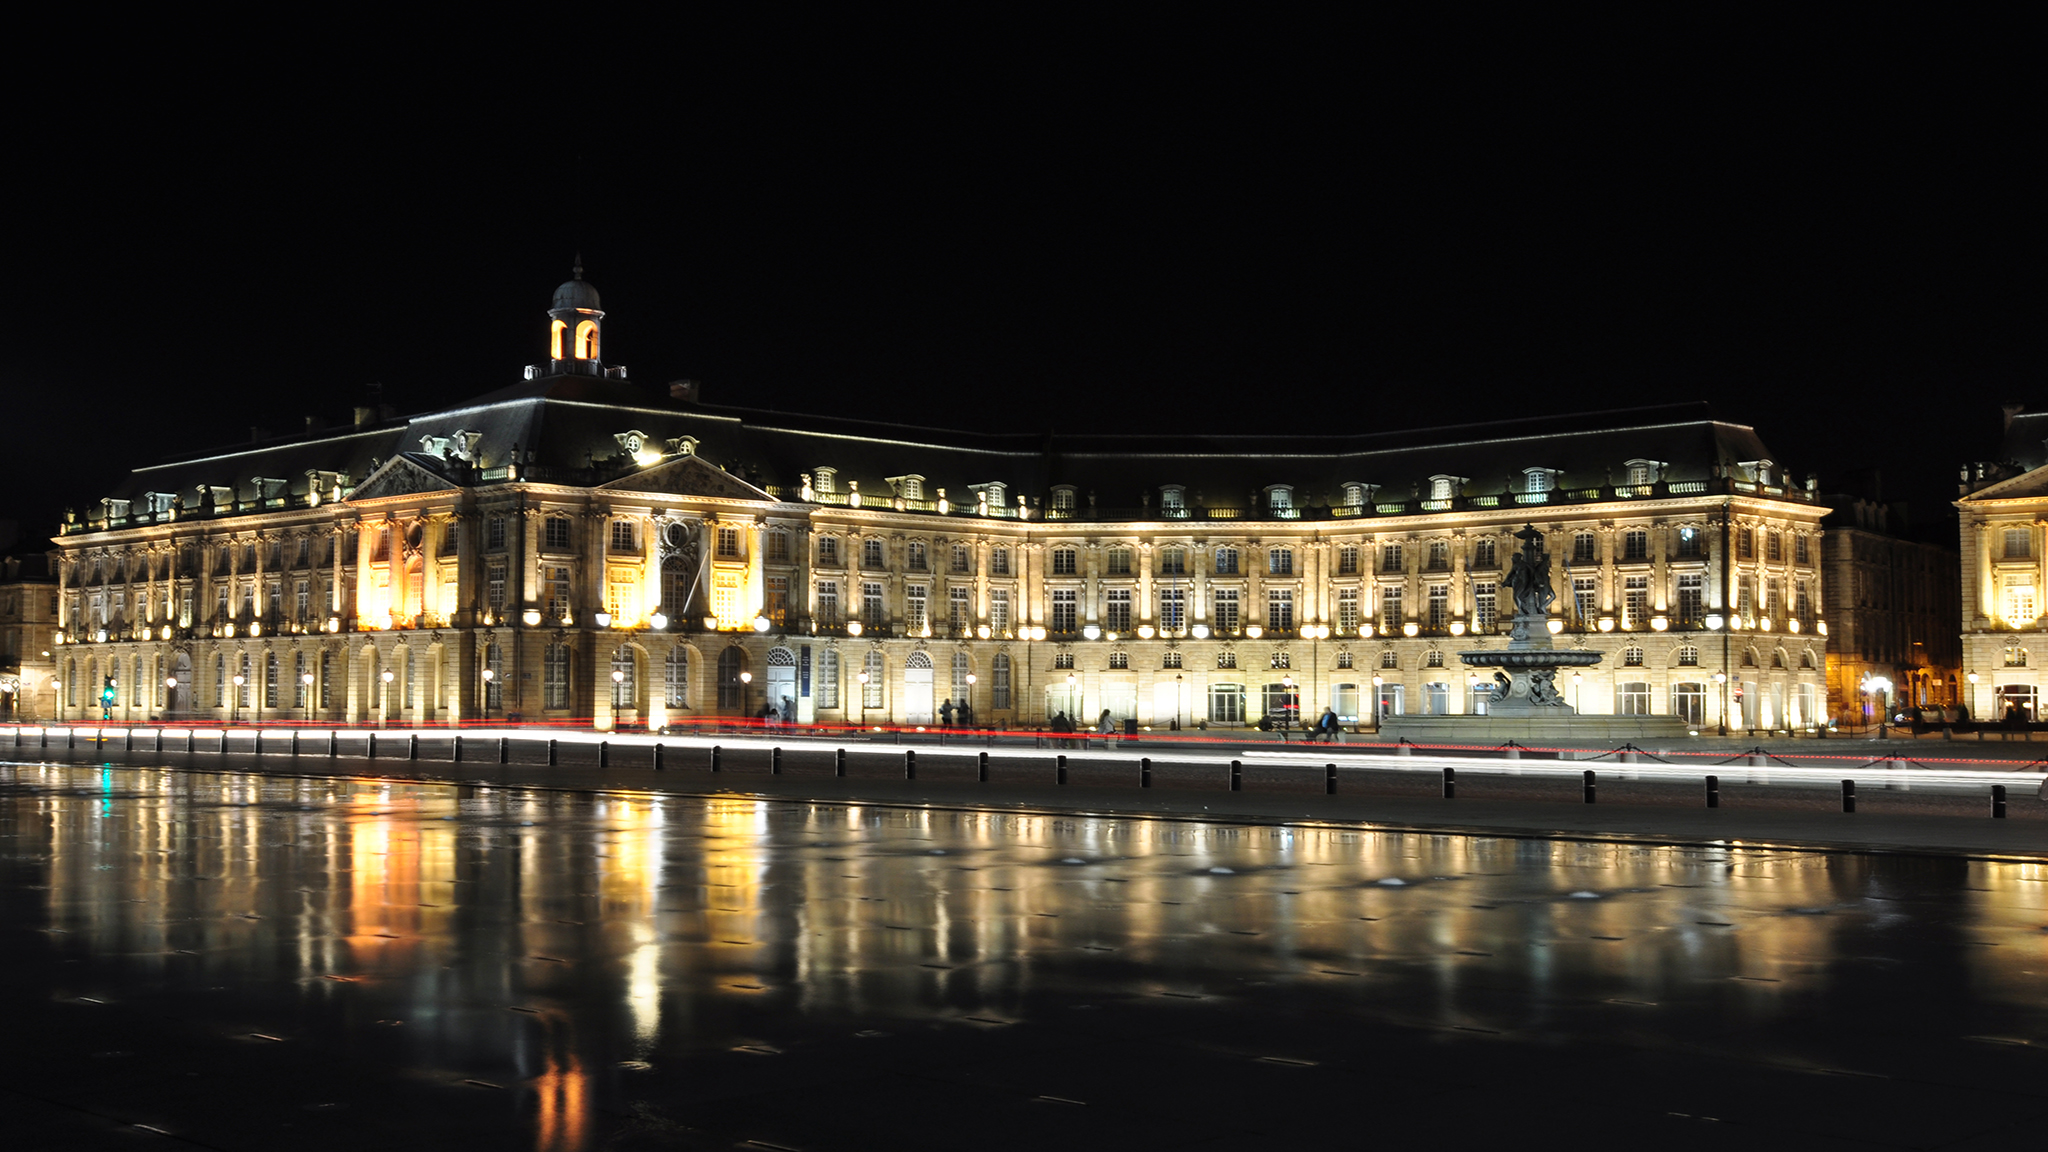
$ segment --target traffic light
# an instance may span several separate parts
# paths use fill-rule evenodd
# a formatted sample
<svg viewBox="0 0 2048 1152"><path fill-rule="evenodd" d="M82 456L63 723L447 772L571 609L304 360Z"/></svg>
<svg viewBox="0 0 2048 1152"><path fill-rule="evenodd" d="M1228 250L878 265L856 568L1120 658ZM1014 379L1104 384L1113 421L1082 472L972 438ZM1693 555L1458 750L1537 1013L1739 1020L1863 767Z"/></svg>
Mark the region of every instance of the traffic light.
<svg viewBox="0 0 2048 1152"><path fill-rule="evenodd" d="M104 678L100 696L103 707L110 708L117 702L117 689L114 679L110 676Z"/></svg>

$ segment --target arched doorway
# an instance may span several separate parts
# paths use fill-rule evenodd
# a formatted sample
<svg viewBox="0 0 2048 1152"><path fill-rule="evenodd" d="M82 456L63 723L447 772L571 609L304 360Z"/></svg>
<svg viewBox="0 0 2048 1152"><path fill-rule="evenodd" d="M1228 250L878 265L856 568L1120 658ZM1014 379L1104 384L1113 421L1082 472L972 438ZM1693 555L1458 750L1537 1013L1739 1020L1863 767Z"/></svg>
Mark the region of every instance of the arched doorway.
<svg viewBox="0 0 2048 1152"><path fill-rule="evenodd" d="M783 723L795 723L798 689L797 676L797 660L795 654L786 647L776 646L769 651L766 683L767 703L776 710Z"/></svg>
<svg viewBox="0 0 2048 1152"><path fill-rule="evenodd" d="M180 650L172 655L166 681L175 681L175 685L166 683L166 708L168 716L180 718L188 716L192 709L192 693L194 686L194 673L189 652Z"/></svg>
<svg viewBox="0 0 2048 1152"><path fill-rule="evenodd" d="M907 658L904 673L904 722L914 725L929 725L933 723L934 701L933 693L934 669L929 654L923 651L915 651Z"/></svg>
<svg viewBox="0 0 2048 1152"><path fill-rule="evenodd" d="M746 654L740 647L734 646L722 650L718 660L718 708L721 713L729 715L744 715L747 707L745 684L740 678L746 667Z"/></svg>

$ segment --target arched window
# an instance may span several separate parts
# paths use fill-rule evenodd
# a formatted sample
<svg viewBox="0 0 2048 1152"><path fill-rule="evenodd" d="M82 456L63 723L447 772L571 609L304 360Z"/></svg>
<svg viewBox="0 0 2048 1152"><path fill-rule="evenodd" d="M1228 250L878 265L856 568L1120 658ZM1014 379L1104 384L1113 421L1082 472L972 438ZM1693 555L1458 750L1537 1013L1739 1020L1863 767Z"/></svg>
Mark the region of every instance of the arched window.
<svg viewBox="0 0 2048 1152"><path fill-rule="evenodd" d="M667 654L664 664L664 687L666 706L671 709L688 709L688 697L689 652L679 644Z"/></svg>
<svg viewBox="0 0 2048 1152"><path fill-rule="evenodd" d="M1676 662L1679 666L1697 666L1699 662L1699 650L1696 646L1686 645L1679 648L1677 653Z"/></svg>
<svg viewBox="0 0 2048 1152"><path fill-rule="evenodd" d="M213 708L226 708L227 667L224 653L217 653L213 677L214 687L214 699Z"/></svg>
<svg viewBox="0 0 2048 1152"><path fill-rule="evenodd" d="M554 711L569 708L570 651L566 644L554 643L547 646L544 655L544 707Z"/></svg>
<svg viewBox="0 0 2048 1152"><path fill-rule="evenodd" d="M294 707L303 709L307 706L308 698L307 686L304 681L306 658L304 652L294 652L292 682L294 687L293 692Z"/></svg>
<svg viewBox="0 0 2048 1152"><path fill-rule="evenodd" d="M237 687L236 694L237 705L242 708L250 707L252 685L251 662L249 655L245 652L239 655L237 667L241 682Z"/></svg>
<svg viewBox="0 0 2048 1152"><path fill-rule="evenodd" d="M1426 666L1432 668L1439 668L1444 666L1444 662L1443 653L1439 650L1432 649L1427 654L1425 661Z"/></svg>
<svg viewBox="0 0 2048 1152"><path fill-rule="evenodd" d="M1380 659L1380 667L1384 669L1395 669L1399 668L1397 652L1391 648L1382 651Z"/></svg>
<svg viewBox="0 0 2048 1152"><path fill-rule="evenodd" d="M138 655L133 658L130 698L131 705L138 707L144 706L146 700L145 691L144 660L142 656Z"/></svg>
<svg viewBox="0 0 2048 1152"><path fill-rule="evenodd" d="M1622 663L1627 666L1642 666L1644 662L1644 649L1634 646L1625 647L1622 653Z"/></svg>
<svg viewBox="0 0 2048 1152"><path fill-rule="evenodd" d="M599 360L599 329L596 321L585 319L576 326L575 345L576 358L580 360Z"/></svg>
<svg viewBox="0 0 2048 1152"><path fill-rule="evenodd" d="M559 360L564 358L564 337L567 327L567 323L559 319L554 319L551 324L550 337L550 359Z"/></svg>
<svg viewBox="0 0 2048 1152"><path fill-rule="evenodd" d="M1012 707L1011 694L1011 657L1006 653L999 653L993 656L991 674L991 696L990 705L992 709L1005 710Z"/></svg>
<svg viewBox="0 0 2048 1152"><path fill-rule="evenodd" d="M323 709L331 708L331 690L333 667L333 652L328 651L321 653L318 689L319 707Z"/></svg>
<svg viewBox="0 0 2048 1152"><path fill-rule="evenodd" d="M610 678L612 682L611 700L613 709L632 709L636 698L635 664L632 652L624 646L619 646L612 655L610 662Z"/></svg>
<svg viewBox="0 0 2048 1152"><path fill-rule="evenodd" d="M272 708L280 707L280 661L274 652L265 655L264 690L263 694L264 706Z"/></svg>
<svg viewBox="0 0 2048 1152"><path fill-rule="evenodd" d="M973 691L968 679L973 671L973 662L971 656L965 651L955 651L952 658L951 697L956 703L971 703Z"/></svg>
<svg viewBox="0 0 2048 1152"><path fill-rule="evenodd" d="M819 653L813 691L816 709L836 709L840 707L840 661L836 650L828 648Z"/></svg>
<svg viewBox="0 0 2048 1152"><path fill-rule="evenodd" d="M865 657L863 669L867 679L863 687L863 702L865 708L880 708L885 704L886 662L882 653L878 650L870 650Z"/></svg>
<svg viewBox="0 0 2048 1152"><path fill-rule="evenodd" d="M489 673L485 685L485 703L488 710L502 707L503 680L502 649L498 643L492 643L486 646L484 669Z"/></svg>
<svg viewBox="0 0 2048 1152"><path fill-rule="evenodd" d="M744 651L737 647L728 647L720 653L718 661L718 680L719 708L724 711L742 710L745 705L745 686L739 677L745 669L746 658Z"/></svg>

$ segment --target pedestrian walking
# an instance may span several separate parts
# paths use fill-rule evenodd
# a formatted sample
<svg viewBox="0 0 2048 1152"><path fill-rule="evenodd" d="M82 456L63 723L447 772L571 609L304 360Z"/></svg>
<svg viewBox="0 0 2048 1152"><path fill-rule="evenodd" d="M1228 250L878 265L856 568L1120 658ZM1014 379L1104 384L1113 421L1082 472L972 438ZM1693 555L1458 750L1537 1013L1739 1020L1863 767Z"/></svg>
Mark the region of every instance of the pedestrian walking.
<svg viewBox="0 0 2048 1152"><path fill-rule="evenodd" d="M952 727L955 709L952 701L947 697L940 707L939 712L942 727Z"/></svg>

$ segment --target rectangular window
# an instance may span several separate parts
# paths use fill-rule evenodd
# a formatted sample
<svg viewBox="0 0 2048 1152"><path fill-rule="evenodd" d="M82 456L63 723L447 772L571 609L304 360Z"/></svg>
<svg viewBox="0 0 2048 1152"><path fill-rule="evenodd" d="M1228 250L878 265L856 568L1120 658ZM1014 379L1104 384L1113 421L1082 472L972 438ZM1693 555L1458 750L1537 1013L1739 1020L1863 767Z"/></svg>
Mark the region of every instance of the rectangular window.
<svg viewBox="0 0 2048 1152"><path fill-rule="evenodd" d="M971 549L967 544L956 543L951 546L951 558L950 571L954 574L971 574L973 570Z"/></svg>
<svg viewBox="0 0 2048 1152"><path fill-rule="evenodd" d="M1649 560L1648 534L1646 530L1637 529L1624 532L1624 560L1640 562Z"/></svg>
<svg viewBox="0 0 2048 1152"><path fill-rule="evenodd" d="M839 546L840 542L837 537L825 536L818 538L817 545L818 562L820 567L838 567L840 563Z"/></svg>
<svg viewBox="0 0 2048 1152"><path fill-rule="evenodd" d="M614 519L611 523L609 547L611 551L628 553L637 551L635 525L633 521L626 519Z"/></svg>
<svg viewBox="0 0 2048 1152"><path fill-rule="evenodd" d="M1052 551L1051 574L1056 575L1077 575L1077 551L1072 548L1057 548Z"/></svg>
<svg viewBox="0 0 2048 1152"><path fill-rule="evenodd" d="M1476 569L1498 569L1497 542L1492 537L1481 537L1474 542L1472 564Z"/></svg>
<svg viewBox="0 0 2048 1152"><path fill-rule="evenodd" d="M1794 609L1795 616L1803 621L1810 620L1811 616L1811 608L1808 583L1807 579L1800 579L1795 582L1796 603Z"/></svg>
<svg viewBox="0 0 2048 1152"><path fill-rule="evenodd" d="M1622 623L1624 628L1635 630L1649 625L1649 576L1628 576L1624 581L1625 617Z"/></svg>
<svg viewBox="0 0 2048 1152"><path fill-rule="evenodd" d="M571 520L564 516L549 516L545 521L544 550L554 552L566 552L571 550Z"/></svg>
<svg viewBox="0 0 2048 1152"><path fill-rule="evenodd" d="M1754 530L1748 527L1737 527L1734 532L1737 559L1745 560L1754 558Z"/></svg>
<svg viewBox="0 0 2048 1152"><path fill-rule="evenodd" d="M1493 581L1475 581L1473 585L1474 593L1473 621L1476 627L1485 630L1491 630L1496 623L1498 595L1498 583Z"/></svg>
<svg viewBox="0 0 2048 1152"><path fill-rule="evenodd" d="M789 602L789 577L785 575L764 576L763 587L763 615L774 624L778 626L786 626Z"/></svg>
<svg viewBox="0 0 2048 1152"><path fill-rule="evenodd" d="M1011 659L1006 653L999 653L993 658L991 673L991 708L1005 711L1011 707Z"/></svg>
<svg viewBox="0 0 2048 1152"><path fill-rule="evenodd" d="M1212 626L1218 635L1236 635L1240 628L1240 595L1237 589L1219 588L1212 591Z"/></svg>
<svg viewBox="0 0 2048 1152"><path fill-rule="evenodd" d="M1360 570L1360 549L1355 545L1343 545L1338 548L1338 559L1337 574L1342 576L1357 575Z"/></svg>
<svg viewBox="0 0 2048 1152"><path fill-rule="evenodd" d="M948 589L948 629L955 635L963 634L972 627L971 589L963 586L957 586Z"/></svg>
<svg viewBox="0 0 2048 1152"><path fill-rule="evenodd" d="M1695 528L1687 526L1678 529L1677 557L1681 559L1697 559L1703 556L1703 535Z"/></svg>
<svg viewBox="0 0 2048 1152"><path fill-rule="evenodd" d="M1275 548L1269 550L1269 575L1292 575L1294 570L1294 554L1292 549L1286 548Z"/></svg>
<svg viewBox="0 0 2048 1152"><path fill-rule="evenodd" d="M1737 600L1736 609L1738 615L1746 619L1754 616L1754 605L1753 578L1746 576L1742 576L1737 579Z"/></svg>
<svg viewBox="0 0 2048 1152"><path fill-rule="evenodd" d="M881 629L887 624L883 598L883 584L876 582L863 582L862 587L862 614L864 626L869 629Z"/></svg>
<svg viewBox="0 0 2048 1152"><path fill-rule="evenodd" d="M781 530L774 530L767 533L767 563L786 564L790 562L789 534Z"/></svg>
<svg viewBox="0 0 2048 1152"><path fill-rule="evenodd" d="M1597 577L1573 577L1573 596L1575 612L1582 624L1591 625L1597 616L1598 608Z"/></svg>
<svg viewBox="0 0 2048 1152"><path fill-rule="evenodd" d="M1295 627L1293 590L1286 588L1268 588L1267 628L1282 632L1292 631Z"/></svg>
<svg viewBox="0 0 2048 1152"><path fill-rule="evenodd" d="M716 531L715 541L716 555L722 559L742 559L739 528L731 526L721 526Z"/></svg>
<svg viewBox="0 0 2048 1152"><path fill-rule="evenodd" d="M1008 589L991 589L989 593L989 608L990 626L994 635L1007 636L1011 631L1011 610L1010 593Z"/></svg>
<svg viewBox="0 0 2048 1152"><path fill-rule="evenodd" d="M1579 532L1574 535L1572 563L1584 564L1597 562L1597 538L1593 532Z"/></svg>
<svg viewBox="0 0 2048 1152"><path fill-rule="evenodd" d="M1802 565L1809 563L1809 537L1803 533L1794 537L1794 552L1795 562Z"/></svg>
<svg viewBox="0 0 2048 1152"><path fill-rule="evenodd" d="M1178 588L1160 590L1159 596L1159 625L1162 630L1170 634L1185 631L1186 590Z"/></svg>
<svg viewBox="0 0 2048 1152"><path fill-rule="evenodd" d="M905 564L906 570L916 572L928 571L927 546L923 541L908 541L905 546Z"/></svg>
<svg viewBox="0 0 2048 1152"><path fill-rule="evenodd" d="M2022 559L2030 557L2031 530L2024 528L2008 528L2003 531L2004 545L2003 555L2007 559Z"/></svg>
<svg viewBox="0 0 2048 1152"><path fill-rule="evenodd" d="M1430 584L1427 591L1427 627L1434 631L1447 628L1449 620L1449 586L1445 584Z"/></svg>
<svg viewBox="0 0 2048 1152"><path fill-rule="evenodd" d="M1132 551L1129 547L1117 546L1105 550L1105 574L1126 576L1132 573Z"/></svg>
<svg viewBox="0 0 2048 1152"><path fill-rule="evenodd" d="M1616 714L1632 716L1646 716L1651 714L1651 686L1646 682L1625 682L1618 685Z"/></svg>
<svg viewBox="0 0 2048 1152"><path fill-rule="evenodd" d="M502 563L494 563L487 568L487 605L495 620L503 612L505 607L507 566Z"/></svg>
<svg viewBox="0 0 2048 1152"><path fill-rule="evenodd" d="M567 615L570 605L570 591L569 568L562 566L547 566L542 569L546 616L551 620L561 619Z"/></svg>
<svg viewBox="0 0 2048 1152"><path fill-rule="evenodd" d="M839 599L839 585L837 581L820 581L817 586L817 609L818 623L821 627L837 628L843 623Z"/></svg>
<svg viewBox="0 0 2048 1152"><path fill-rule="evenodd" d="M1209 719L1211 723L1230 724L1240 724L1244 723L1245 705L1243 685L1218 683L1210 685L1209 696Z"/></svg>
<svg viewBox="0 0 2048 1152"><path fill-rule="evenodd" d="M990 549L989 560L990 575L1005 576L1011 575L1011 550L1007 547L998 547Z"/></svg>
<svg viewBox="0 0 2048 1152"><path fill-rule="evenodd" d="M569 650L566 645L554 644L547 647L544 657L544 707L554 710L566 709L569 705L568 676Z"/></svg>
<svg viewBox="0 0 2048 1152"><path fill-rule="evenodd" d="M1778 562L1782 560L1782 532L1775 530L1769 530L1766 534L1766 558L1768 562Z"/></svg>
<svg viewBox="0 0 2048 1152"><path fill-rule="evenodd" d="M881 569L885 567L884 558L884 546L883 541L873 538L864 538L862 542L862 567L868 569Z"/></svg>
<svg viewBox="0 0 2048 1152"><path fill-rule="evenodd" d="M1704 576L1699 574L1685 574L1678 577L1677 588L1677 608L1678 626L1682 628L1697 628L1704 618Z"/></svg>
<svg viewBox="0 0 2048 1152"><path fill-rule="evenodd" d="M1448 570L1450 566L1450 550L1448 541L1436 540L1428 543L1428 569L1434 571L1441 571Z"/></svg>
<svg viewBox="0 0 2048 1152"><path fill-rule="evenodd" d="M926 630L929 622L927 599L929 591L927 587L922 585L910 585L905 587L905 622L907 630L913 635L922 635Z"/></svg>
<svg viewBox="0 0 2048 1152"><path fill-rule="evenodd" d="M493 516L488 519L486 540L488 550L503 550L506 546L506 519L501 516Z"/></svg>
<svg viewBox="0 0 2048 1152"><path fill-rule="evenodd" d="M1391 543L1382 545L1382 553L1380 570L1384 572L1398 572L1404 570L1403 545L1396 543Z"/></svg>
<svg viewBox="0 0 2048 1152"><path fill-rule="evenodd" d="M1404 587L1397 585L1390 585L1382 588L1380 595L1381 601L1380 626L1382 633L1389 634L1399 631L1405 622L1404 607Z"/></svg>
<svg viewBox="0 0 2048 1152"><path fill-rule="evenodd" d="M1215 550L1214 557L1214 573L1218 575L1234 575L1239 573L1239 554L1238 549L1231 547L1220 547Z"/></svg>
<svg viewBox="0 0 2048 1152"><path fill-rule="evenodd" d="M1180 546L1175 545L1165 547L1160 550L1159 574L1163 576L1180 576L1186 574L1186 549Z"/></svg>
<svg viewBox="0 0 2048 1152"><path fill-rule="evenodd" d="M1076 630L1077 622L1076 610L1077 604L1077 591L1072 589L1057 589L1050 592L1050 630L1056 633L1070 633Z"/></svg>
<svg viewBox="0 0 2048 1152"><path fill-rule="evenodd" d="M1356 634L1361 623L1359 590L1355 588L1339 589L1336 619L1338 633L1348 635Z"/></svg>
<svg viewBox="0 0 2048 1152"><path fill-rule="evenodd" d="M815 707L819 710L833 710L839 708L840 681L839 656L837 652L828 648L819 653L814 684Z"/></svg>
<svg viewBox="0 0 2048 1152"><path fill-rule="evenodd" d="M1132 591L1128 589L1110 589L1105 594L1103 608L1103 626L1109 631L1120 633L1127 633L1131 630L1132 612Z"/></svg>

